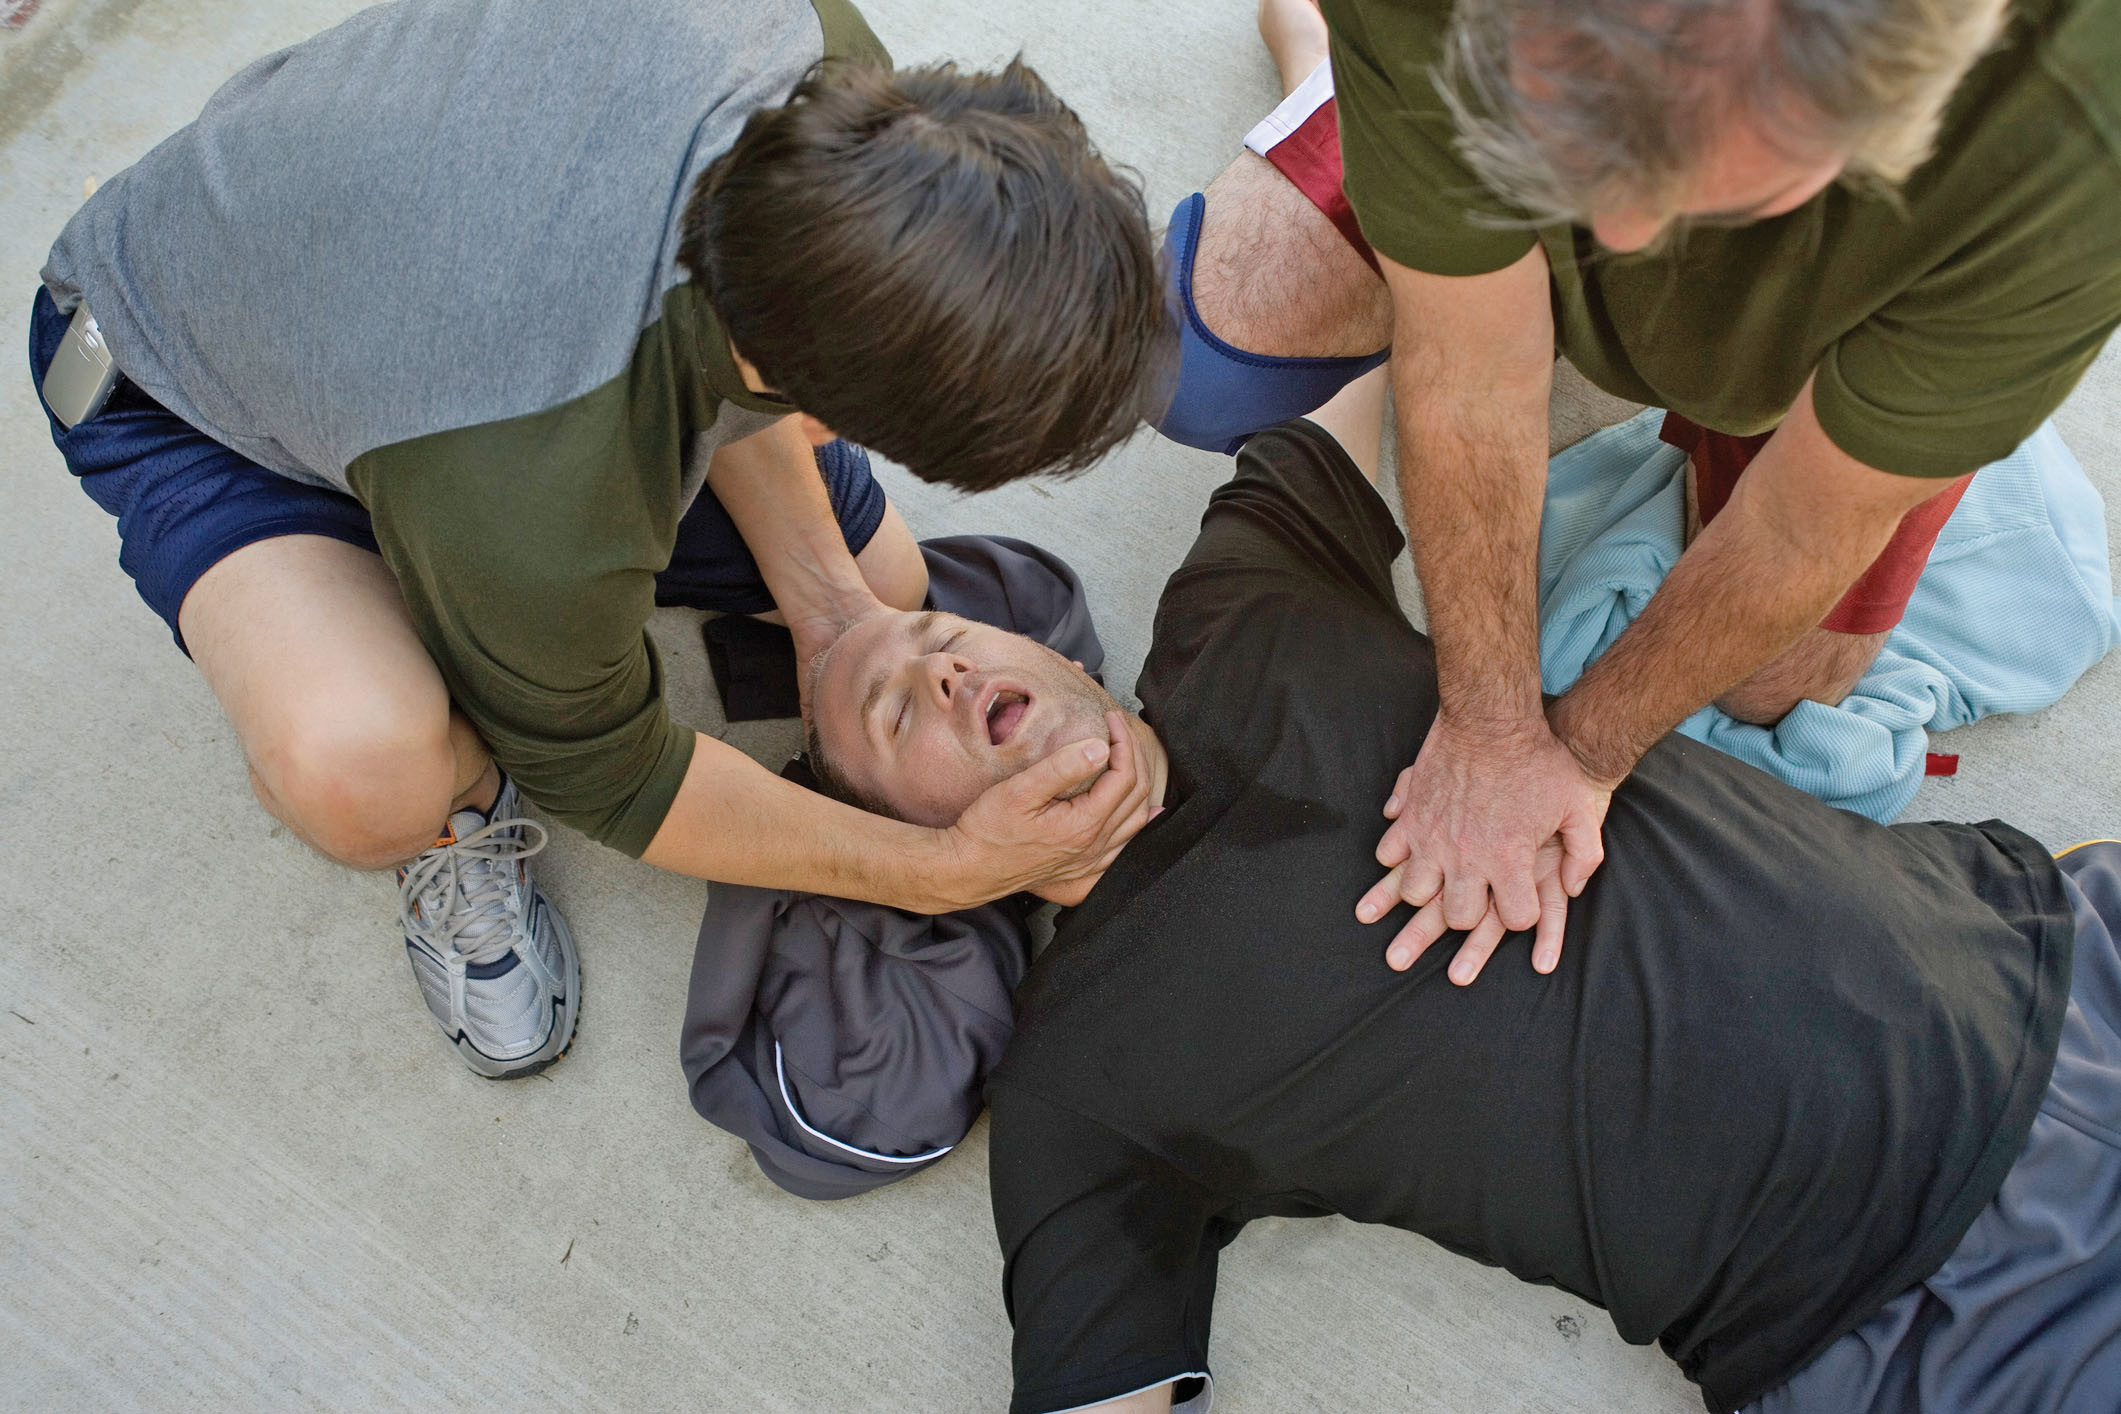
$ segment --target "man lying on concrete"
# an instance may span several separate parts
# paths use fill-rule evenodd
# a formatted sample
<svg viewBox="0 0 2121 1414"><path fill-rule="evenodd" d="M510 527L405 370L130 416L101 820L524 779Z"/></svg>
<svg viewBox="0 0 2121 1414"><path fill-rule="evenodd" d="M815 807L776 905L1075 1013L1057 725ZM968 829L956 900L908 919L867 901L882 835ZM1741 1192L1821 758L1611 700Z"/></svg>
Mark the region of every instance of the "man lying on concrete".
<svg viewBox="0 0 2121 1414"><path fill-rule="evenodd" d="M237 730L260 803L323 854L361 868L400 867L405 942L429 1008L466 1063L487 1077L528 1074L568 1045L579 997L575 946L524 865L545 839L520 798L614 847L681 873L948 910L1091 871L1146 814L1142 784L1107 764L1102 731L932 829L885 821L789 785L724 743L671 722L646 622L657 602L783 616L806 652L879 603L918 607L927 583L919 553L850 438L965 490L1091 461L1137 426L1157 376L1164 306L1138 190L1100 160L1073 114L1030 72L897 71L846 0L657 0L615 7L576 0L431 0L378 7L238 73L191 123L100 189L59 235L34 304L31 349L57 443L90 497L118 519L121 564L194 660ZM115 391L87 375L115 356Z"/></svg>
<svg viewBox="0 0 2121 1414"><path fill-rule="evenodd" d="M1015 1410L1204 1408L1217 1254L1254 1216L1333 1214L1397 1226L1605 1306L1628 1341L1658 1340L1719 1410L2110 1410L2121 1371L2121 844L2076 852L2071 883L2039 844L2005 824L1877 826L1683 737L1658 743L1613 797L1607 862L1566 912L1567 945L1550 975L1533 971L1519 934L1473 987L1448 985L1443 960L1335 905L1372 870L1374 801L1432 726L1438 703L1435 657L1395 602L1389 565L1404 543L1373 487L1378 401L1349 417L1382 370L1318 415L1253 437L1162 597L1131 732L1162 809L1061 925L1017 994L1018 1032L989 1085L992 1196L1015 1335ZM1054 654L961 621L882 613L855 627L822 663L813 728L819 755L843 790L912 818L938 819L1106 711L1110 701ZM1411 924L1422 943L1445 933L1432 905ZM1541 928L1563 923L1555 891Z"/></svg>
<svg viewBox="0 0 2121 1414"><path fill-rule="evenodd" d="M2121 321L2121 4L2107 0L1322 0L1261 0L1261 20L1290 98L1247 140L1250 152L1173 218L1173 248L1192 300L1186 371L1165 430L1222 449L1247 432L1316 406L1388 343L1392 346L1402 488L1440 670L1441 711L1419 757L1389 790L1380 865L1407 863L1396 893L1363 898L1364 911L1440 897L1453 927L1528 927L1537 915L1535 851L1559 830L1571 886L1597 865L1606 793L1667 730L1712 700L1745 722L1773 723L1800 700L1841 701L1894 627L1967 476L2018 447L2058 407ZM1702 530L1636 623L1556 701L1540 696L1535 575L1551 370L1557 347L1588 379L1621 398L1671 410L1665 435L1691 452Z"/></svg>

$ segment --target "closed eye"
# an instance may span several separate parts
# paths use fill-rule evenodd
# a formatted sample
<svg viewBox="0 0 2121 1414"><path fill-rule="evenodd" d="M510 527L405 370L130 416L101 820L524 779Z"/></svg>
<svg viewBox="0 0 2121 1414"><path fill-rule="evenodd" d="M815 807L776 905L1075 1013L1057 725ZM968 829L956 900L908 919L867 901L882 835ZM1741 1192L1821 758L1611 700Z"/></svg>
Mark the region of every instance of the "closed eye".
<svg viewBox="0 0 2121 1414"><path fill-rule="evenodd" d="M897 713L891 725L890 734L894 742L901 738L910 715L912 696L910 692L899 700ZM968 635L969 627L961 626L941 639L932 651L945 652L953 649Z"/></svg>

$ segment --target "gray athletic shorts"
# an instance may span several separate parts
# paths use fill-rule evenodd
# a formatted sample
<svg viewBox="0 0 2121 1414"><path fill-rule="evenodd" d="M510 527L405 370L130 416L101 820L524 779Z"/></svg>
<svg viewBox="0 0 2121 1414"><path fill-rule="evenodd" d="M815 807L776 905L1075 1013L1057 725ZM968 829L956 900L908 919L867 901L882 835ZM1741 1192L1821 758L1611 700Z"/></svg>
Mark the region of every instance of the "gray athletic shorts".
<svg viewBox="0 0 2121 1414"><path fill-rule="evenodd" d="M1748 1407L1748 1414L1885 1414L1920 1410L1967 1414L2114 1414L2121 1409L2121 953L2121 842L2082 845L2060 859L2078 920L2070 998L2052 1079L2023 1151L1998 1192L1939 1271L1832 1345L1789 1382Z"/></svg>

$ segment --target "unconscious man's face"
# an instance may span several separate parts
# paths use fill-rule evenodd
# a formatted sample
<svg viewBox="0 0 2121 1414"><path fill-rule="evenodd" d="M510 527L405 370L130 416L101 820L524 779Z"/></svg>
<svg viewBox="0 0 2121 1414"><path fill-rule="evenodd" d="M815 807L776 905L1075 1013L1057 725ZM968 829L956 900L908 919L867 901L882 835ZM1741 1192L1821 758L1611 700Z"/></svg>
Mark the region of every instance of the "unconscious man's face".
<svg viewBox="0 0 2121 1414"><path fill-rule="evenodd" d="M812 696L811 752L820 773L872 808L919 825L950 825L983 791L1073 742L1106 737L1105 714L1117 705L1080 667L1028 638L948 614L885 611L860 621L839 639L818 663Z"/></svg>

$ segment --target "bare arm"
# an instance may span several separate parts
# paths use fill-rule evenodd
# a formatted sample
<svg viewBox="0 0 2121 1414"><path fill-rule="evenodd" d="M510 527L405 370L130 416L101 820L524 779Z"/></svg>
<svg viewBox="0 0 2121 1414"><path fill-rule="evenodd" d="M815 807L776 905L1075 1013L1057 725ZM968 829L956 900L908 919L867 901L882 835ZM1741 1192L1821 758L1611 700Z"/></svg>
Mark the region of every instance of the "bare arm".
<svg viewBox="0 0 2121 1414"><path fill-rule="evenodd" d="M1553 339L1545 255L1538 247L1514 265L1489 275L1459 278L1432 276L1384 261L1395 309L1393 381L1398 417L1399 473L1417 569L1423 585L1438 663L1442 714L1469 728L1516 731L1540 716L1536 574L1539 522L1545 483L1547 405L1552 381Z"/></svg>
<svg viewBox="0 0 2121 1414"><path fill-rule="evenodd" d="M879 608L879 601L848 548L815 463L814 450L795 417L789 416L751 436L719 448L711 464L707 484L741 532L804 659L826 647L850 622Z"/></svg>
<svg viewBox="0 0 2121 1414"><path fill-rule="evenodd" d="M1393 872L1358 904L1358 916L1370 922L1401 900L1422 910L1386 951L1391 966L1404 968L1448 928L1471 930L1450 973L1460 984L1473 980L1506 928L1539 928L1533 963L1545 972L1558 962L1566 900L1598 865L1606 788L1590 779L1547 724L1539 688L1536 564L1546 460L1546 415L1552 375L1553 336L1544 251L1538 247L1504 270L1473 277L1437 277L1383 261L1395 313L1393 370L1403 499L1438 662L1440 711L1415 763L1402 774L1385 809L1392 820L1376 857ZM1565 848L1543 857L1541 847L1558 834Z"/></svg>
<svg viewBox="0 0 2121 1414"><path fill-rule="evenodd" d="M1553 707L1556 729L1593 776L1618 779L1664 734L1705 703L1724 694L1815 626L1888 543L1905 513L1944 487L1944 481L1878 472L1843 453L1819 427L1807 384L1783 424L1737 484L1725 509L1690 546L1639 618Z"/></svg>
<svg viewBox="0 0 2121 1414"><path fill-rule="evenodd" d="M1070 744L1035 766L987 790L952 827L937 829L912 826L854 809L783 780L724 742L700 734L688 772L659 831L641 857L652 865L711 880L827 894L931 913L964 909L1020 890L1047 887L1101 872L1148 817L1148 774L1137 769L1130 735L1116 712L1107 719L1108 740ZM1083 796L1060 798L1102 772L1102 778Z"/></svg>

